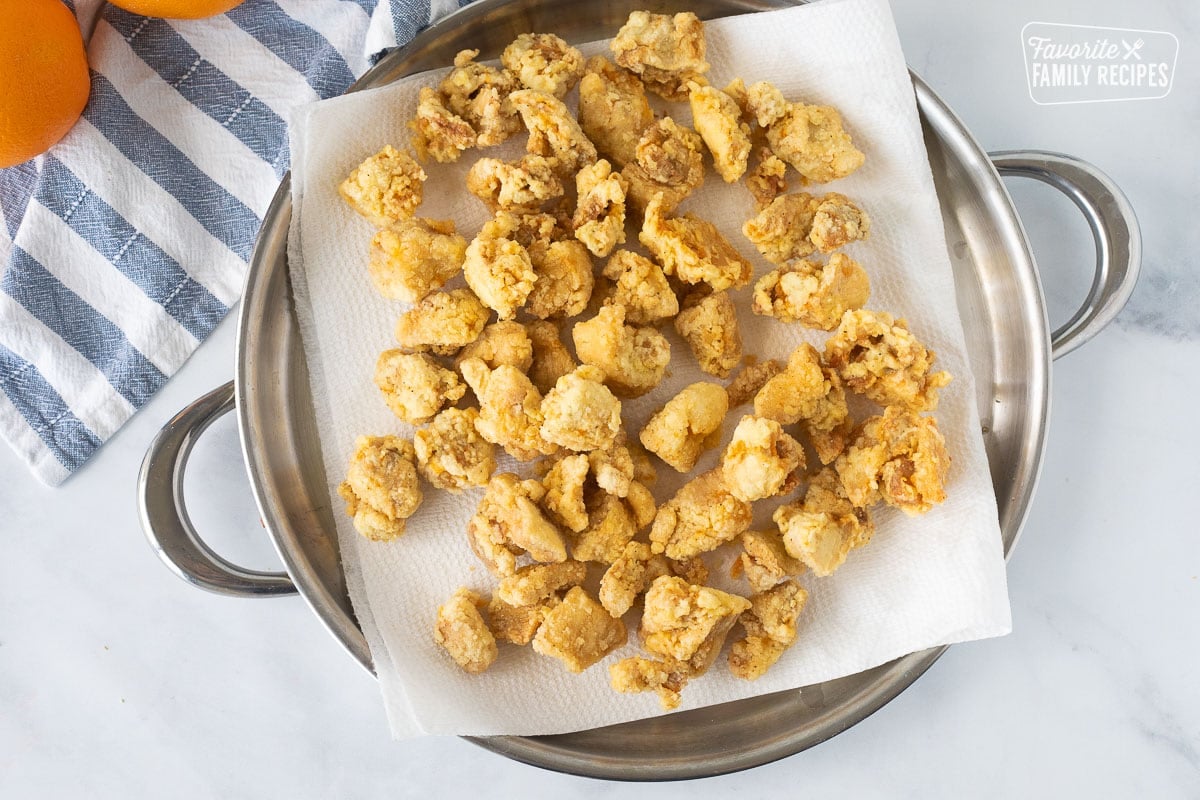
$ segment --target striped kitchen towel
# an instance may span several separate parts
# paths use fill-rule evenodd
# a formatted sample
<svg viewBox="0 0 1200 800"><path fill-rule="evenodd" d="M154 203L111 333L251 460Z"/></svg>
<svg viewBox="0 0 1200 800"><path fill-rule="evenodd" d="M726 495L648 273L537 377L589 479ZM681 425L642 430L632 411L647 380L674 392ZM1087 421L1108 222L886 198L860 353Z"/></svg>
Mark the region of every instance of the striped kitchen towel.
<svg viewBox="0 0 1200 800"><path fill-rule="evenodd" d="M227 14L203 20L171 21L136 16L96 0L64 0L82 23L92 72L91 97L81 120L62 142L34 161L0 172L0 433L45 484L57 485L80 466L174 373L237 301L259 225L289 161L286 119L295 106L342 93L370 64L370 56L409 39L430 21L458 7L456 0L248 0Z"/></svg>

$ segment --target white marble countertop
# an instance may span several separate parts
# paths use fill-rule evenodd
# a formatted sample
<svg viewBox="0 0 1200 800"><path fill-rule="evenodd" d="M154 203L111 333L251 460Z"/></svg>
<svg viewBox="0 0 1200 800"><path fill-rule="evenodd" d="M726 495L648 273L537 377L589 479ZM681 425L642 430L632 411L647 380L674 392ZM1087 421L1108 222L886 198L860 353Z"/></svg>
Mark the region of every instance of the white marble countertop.
<svg viewBox="0 0 1200 800"><path fill-rule="evenodd" d="M1200 249L1200 169L1195 126L1200 118L1200 12L1184 3L1053 0L971 4L943 0L893 0L909 63L943 96L987 149L1038 148L1067 152L1099 164L1124 188L1139 213L1145 242L1144 276L1130 304L1108 331L1054 366L1053 410L1042 482L1008 574L1015 629L1008 637L954 647L914 686L861 725L807 752L749 772L692 783L639 787L637 796L680 797L734 792L760 797L774 791L861 797L1195 797L1200 791L1200 535L1190 500L1200 468L1200 428L1192 419L1200 385L1200 273L1190 261ZM549 773L502 759L458 738L391 742L375 683L339 648L301 600L242 601L210 595L186 586L158 563L139 530L133 497L136 472L151 437L174 412L232 375L234 323L231 317L153 401L60 490L37 485L7 449L0 447L0 530L0 797L437 797L610 796L629 787ZM1182 43L1175 89L1161 101L1038 107L1028 96L1019 38L1021 27L1033 20L1171 31ZM252 567L277 565L245 483L233 420L226 417L199 445L187 483L195 520L217 550ZM1070 204L1045 187L1009 182L1042 268L1052 320L1065 320L1089 285L1093 259L1090 234Z"/></svg>

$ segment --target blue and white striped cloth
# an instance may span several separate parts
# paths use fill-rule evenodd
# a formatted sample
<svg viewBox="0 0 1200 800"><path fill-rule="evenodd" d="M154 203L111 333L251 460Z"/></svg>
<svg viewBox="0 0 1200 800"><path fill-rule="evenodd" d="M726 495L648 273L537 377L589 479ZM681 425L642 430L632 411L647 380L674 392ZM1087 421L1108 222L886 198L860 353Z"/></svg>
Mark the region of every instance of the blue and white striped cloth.
<svg viewBox="0 0 1200 800"><path fill-rule="evenodd" d="M92 73L91 96L82 119L62 142L34 161L0 172L0 433L44 483L56 485L79 467L175 372L237 301L260 221L289 162L286 120L295 106L342 93L370 64L370 55L408 40L431 21L459 6L457 0L248 0L223 16L196 21L170 21L137 16L95 0L64 0L76 15L86 36Z"/></svg>

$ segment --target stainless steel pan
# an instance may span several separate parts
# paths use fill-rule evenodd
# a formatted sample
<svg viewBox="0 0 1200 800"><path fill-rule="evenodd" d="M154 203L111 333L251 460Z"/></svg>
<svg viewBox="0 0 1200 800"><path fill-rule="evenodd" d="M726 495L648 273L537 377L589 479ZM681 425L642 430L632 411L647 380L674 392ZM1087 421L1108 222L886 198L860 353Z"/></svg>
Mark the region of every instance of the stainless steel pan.
<svg viewBox="0 0 1200 800"><path fill-rule="evenodd" d="M1048 424L1050 362L1086 342L1112 320L1131 293L1140 265L1140 237L1135 215L1120 190L1098 169L1069 156L1040 152L984 153L951 111L918 76L912 76L938 193L978 392L978 401L1006 553L1012 550L1027 514L1039 474ZM235 381L201 398L168 423L147 453L139 481L141 519L152 545L169 568L194 585L230 596L259 597L299 593L342 645L369 671L371 656L347 597L312 408L307 371L290 296L285 247L292 206L287 178L270 205L252 258L241 310ZM935 648L841 679L791 691L643 721L565 735L474 739L477 744L512 758L554 770L615 779L675 779L708 776L748 768L796 753L851 727L891 700L927 670L946 648ZM415 72L448 65L458 50L477 46L485 57L494 56L521 31L548 30L578 42L611 36L632 9L679 10L683 2L632 0L574 3L545 0L480 0L423 32L407 46L389 54L354 85L355 90L378 86ZM247 470L265 524L287 573L264 573L238 568L211 550L193 529L182 501L183 475L194 440L218 417L236 407ZM1029 176L1058 188L1076 203L1093 230L1097 252L1096 277L1087 299L1069 322L1050 334L1035 261L1001 175ZM707 18L787 6L786 0L702 0L685 6Z"/></svg>

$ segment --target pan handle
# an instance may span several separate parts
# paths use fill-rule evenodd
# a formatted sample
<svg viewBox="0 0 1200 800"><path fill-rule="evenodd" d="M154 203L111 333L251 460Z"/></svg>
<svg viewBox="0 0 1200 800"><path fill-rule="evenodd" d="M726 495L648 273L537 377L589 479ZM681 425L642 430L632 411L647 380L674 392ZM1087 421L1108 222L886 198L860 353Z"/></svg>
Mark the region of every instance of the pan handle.
<svg viewBox="0 0 1200 800"><path fill-rule="evenodd" d="M1075 314L1051 334L1052 357L1057 359L1080 347L1107 326L1126 304L1135 286L1141 268L1141 234L1135 212L1125 195L1107 175L1091 164L1068 155L1045 151L1001 151L988 154L1000 175L1033 178L1054 187L1067 196L1083 213L1092 231L1097 251L1096 273L1089 294Z"/></svg>
<svg viewBox="0 0 1200 800"><path fill-rule="evenodd" d="M160 559L177 575L194 586L220 594L239 597L265 597L293 594L298 591L286 573L254 571L237 566L218 555L200 538L190 520L184 500L183 481L188 459L195 442L211 424L235 407L234 383L230 382L205 395L181 411L164 426L152 443L142 464L138 481L139 515L146 536Z"/></svg>

